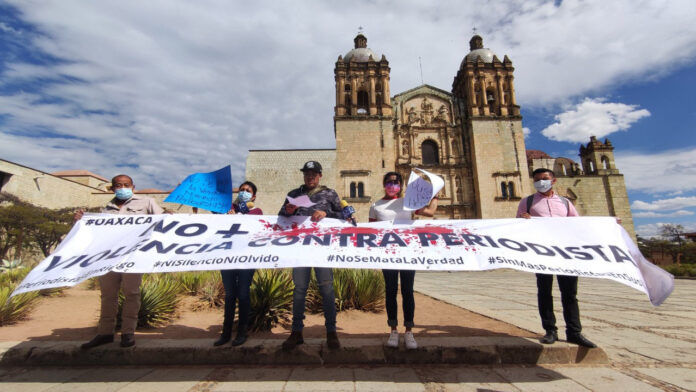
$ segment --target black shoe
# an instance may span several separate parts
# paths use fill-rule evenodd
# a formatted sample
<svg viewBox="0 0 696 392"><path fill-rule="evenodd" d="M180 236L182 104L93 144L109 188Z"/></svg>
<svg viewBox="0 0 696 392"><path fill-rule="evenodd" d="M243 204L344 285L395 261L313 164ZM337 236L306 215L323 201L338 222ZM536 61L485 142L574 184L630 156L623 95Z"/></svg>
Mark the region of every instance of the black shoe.
<svg viewBox="0 0 696 392"><path fill-rule="evenodd" d="M327 332L327 345L329 349L335 350L340 348L340 343L336 332Z"/></svg>
<svg viewBox="0 0 696 392"><path fill-rule="evenodd" d="M576 333L578 334L567 335L567 342L572 343L574 343L580 346L591 348L595 348L597 347L594 343L590 341L580 333Z"/></svg>
<svg viewBox="0 0 696 392"><path fill-rule="evenodd" d="M230 341L231 337L231 331L229 332L223 332L219 338L219 339L214 342L213 345L216 346L220 346L225 344Z"/></svg>
<svg viewBox="0 0 696 392"><path fill-rule="evenodd" d="M125 334L121 333L121 339L120 346L124 348L134 346L135 344L134 334Z"/></svg>
<svg viewBox="0 0 696 392"><path fill-rule="evenodd" d="M111 335L97 335L92 339L88 342L85 343L81 345L81 349L88 349L99 346L105 344L111 343L114 341L114 337L112 333Z"/></svg>
<svg viewBox="0 0 696 392"><path fill-rule="evenodd" d="M558 337L557 332L552 330L547 330L545 336L540 339L540 342L544 344L552 344L558 340Z"/></svg>
<svg viewBox="0 0 696 392"><path fill-rule="evenodd" d="M282 350L285 351L289 351L293 350L296 346L304 343L303 336L301 331L292 331L291 334L286 341L283 342L282 346Z"/></svg>
<svg viewBox="0 0 696 392"><path fill-rule="evenodd" d="M246 342L248 336L245 331L244 333L238 333L235 338L232 342L231 345L234 346L239 346Z"/></svg>

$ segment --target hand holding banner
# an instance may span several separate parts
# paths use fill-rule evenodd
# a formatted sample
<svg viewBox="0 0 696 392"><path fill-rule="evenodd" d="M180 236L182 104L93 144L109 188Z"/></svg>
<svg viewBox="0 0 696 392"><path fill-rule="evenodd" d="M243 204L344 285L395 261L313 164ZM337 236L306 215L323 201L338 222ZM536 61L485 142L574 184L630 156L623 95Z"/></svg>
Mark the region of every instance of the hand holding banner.
<svg viewBox="0 0 696 392"><path fill-rule="evenodd" d="M229 165L216 171L208 173L195 173L188 176L164 201L192 206L219 213L225 213L232 208L232 185L231 168Z"/></svg>
<svg viewBox="0 0 696 392"><path fill-rule="evenodd" d="M428 205L433 198L444 186L444 181L438 176L425 170L414 168L416 170L426 175L431 182L427 181L413 171L411 173L409 178L405 196L404 199L404 210L411 211L420 209Z"/></svg>

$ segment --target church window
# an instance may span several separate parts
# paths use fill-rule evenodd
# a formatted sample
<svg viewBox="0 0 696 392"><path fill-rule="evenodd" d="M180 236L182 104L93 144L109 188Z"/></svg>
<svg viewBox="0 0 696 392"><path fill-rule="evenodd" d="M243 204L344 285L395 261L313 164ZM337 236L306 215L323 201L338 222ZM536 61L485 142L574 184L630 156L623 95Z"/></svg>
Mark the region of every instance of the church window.
<svg viewBox="0 0 696 392"><path fill-rule="evenodd" d="M594 163L590 160L587 161L587 166L589 173L593 173L595 172Z"/></svg>
<svg viewBox="0 0 696 392"><path fill-rule="evenodd" d="M360 114L364 114L368 113L369 105L369 100L368 93L365 91L359 91L357 96L358 100L357 104L358 108L358 113Z"/></svg>
<svg viewBox="0 0 696 392"><path fill-rule="evenodd" d="M502 198L507 199L508 197L508 191L507 186L505 182L501 182L501 192Z"/></svg>
<svg viewBox="0 0 696 392"><path fill-rule="evenodd" d="M609 161L607 157L602 155L601 160L603 168L604 170L609 169Z"/></svg>
<svg viewBox="0 0 696 392"><path fill-rule="evenodd" d="M345 92L349 92L351 91L351 87L350 84L345 84L344 89Z"/></svg>
<svg viewBox="0 0 696 392"><path fill-rule="evenodd" d="M562 172L564 176L565 176L569 175L567 174L567 170L565 164L561 164Z"/></svg>
<svg viewBox="0 0 696 392"><path fill-rule="evenodd" d="M421 144L422 161L424 165L435 165L439 164L439 159L438 146L434 141L430 140L426 140Z"/></svg>
<svg viewBox="0 0 696 392"><path fill-rule="evenodd" d="M351 182L350 185L350 190L349 195L350 193L350 198L355 198L357 195L357 189L356 184L355 182Z"/></svg>
<svg viewBox="0 0 696 392"><path fill-rule="evenodd" d="M515 189L514 184L511 180L507 185L508 189L508 195L510 199L515 198Z"/></svg>
<svg viewBox="0 0 696 392"><path fill-rule="evenodd" d="M489 110L491 114L496 114L496 96L494 90L490 89L489 88L486 92L486 99L487 103L489 106Z"/></svg>
<svg viewBox="0 0 696 392"><path fill-rule="evenodd" d="M363 182L359 182L357 186L357 193L358 197L364 197L364 186Z"/></svg>

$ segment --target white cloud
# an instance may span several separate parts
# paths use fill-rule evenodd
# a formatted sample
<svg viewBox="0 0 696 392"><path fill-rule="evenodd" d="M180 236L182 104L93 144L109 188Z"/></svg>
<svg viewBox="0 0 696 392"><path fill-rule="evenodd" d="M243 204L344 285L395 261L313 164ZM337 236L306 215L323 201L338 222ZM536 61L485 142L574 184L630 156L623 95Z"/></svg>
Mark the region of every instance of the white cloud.
<svg viewBox="0 0 696 392"><path fill-rule="evenodd" d="M523 127L523 134L525 139L529 137L531 133L531 130L529 128L525 127Z"/></svg>
<svg viewBox="0 0 696 392"><path fill-rule="evenodd" d="M634 210L661 211L666 211L692 207L696 207L696 196L692 196L690 197L678 197L667 199L656 200L652 202L644 202L638 200L632 203L631 208Z"/></svg>
<svg viewBox="0 0 696 392"><path fill-rule="evenodd" d="M334 62L352 48L357 26L364 25L369 47L390 60L392 95L421 84L418 57L422 58L424 82L448 91L462 59L467 53L472 26L488 26L480 35L501 60L507 53L514 63L518 102L526 107L560 103L633 79L651 77L693 61L696 50L696 28L691 0L635 4L632 0L602 1L566 0L558 6L544 0L492 2L484 7L463 7L459 1L358 2L348 7L321 1L296 2L207 0L198 2L125 0L114 2L11 0L25 22L34 25L41 34L17 34L27 48L35 48L66 62L43 66L12 60L0 75L0 88L15 84L32 87L0 95L0 157L41 169L87 169L107 177L131 164L140 187L171 187L193 171L210 171L232 163L235 183L243 177L247 149L333 147Z"/></svg>
<svg viewBox="0 0 696 392"><path fill-rule="evenodd" d="M686 210L679 210L674 212L668 213L652 212L654 211L644 212L638 212L632 214L634 218L654 218L673 217L677 217L690 216L695 214L694 212Z"/></svg>
<svg viewBox="0 0 696 392"><path fill-rule="evenodd" d="M661 222L659 223L644 224L642 225L636 226L636 235L647 238L652 237L660 236L660 230L663 225L672 223ZM681 224L684 228L684 232L696 232L696 224Z"/></svg>
<svg viewBox="0 0 696 392"><path fill-rule="evenodd" d="M653 194L660 194L692 191L696 190L696 148L685 150L669 150L656 153L648 153L624 151L616 151L615 158L617 168L624 174L626 185L629 190L640 191ZM691 200L688 196L674 199L675 200L687 199Z"/></svg>
<svg viewBox="0 0 696 392"><path fill-rule="evenodd" d="M639 109L634 105L628 105L620 103L608 103L601 99L586 99L571 109L554 117L555 122L540 132L551 140L573 142L585 142L591 136L602 138L616 131L625 131L635 122L642 118L650 115L649 110Z"/></svg>

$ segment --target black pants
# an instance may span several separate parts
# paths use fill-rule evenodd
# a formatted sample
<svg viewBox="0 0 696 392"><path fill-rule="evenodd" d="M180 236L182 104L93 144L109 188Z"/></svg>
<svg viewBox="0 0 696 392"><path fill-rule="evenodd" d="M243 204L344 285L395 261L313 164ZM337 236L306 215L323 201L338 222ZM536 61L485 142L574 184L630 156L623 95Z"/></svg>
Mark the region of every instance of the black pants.
<svg viewBox="0 0 696 392"><path fill-rule="evenodd" d="M415 305L413 289L416 270L382 270L384 276L386 296L385 300L389 327L395 327L398 325L397 314L397 301L396 297L399 283L399 273L401 276L401 284L402 304L404 316L404 326L410 328L414 326L413 320L414 316Z"/></svg>
<svg viewBox="0 0 696 392"><path fill-rule="evenodd" d="M578 278L574 276L557 275L557 279L561 295L561 300L563 308L563 314L566 326L566 335L576 334L581 332L581 325L579 315L579 308L577 300L577 288ZM556 320L554 313L553 306L552 288L553 284L553 275L543 274L536 274L537 279L538 297L538 306L543 328L547 331L557 331Z"/></svg>
<svg viewBox="0 0 696 392"><path fill-rule="evenodd" d="M221 270L222 280L225 292L225 297L223 327L223 333L229 334L231 332L235 313L236 302L239 301L239 311L238 330L247 328L250 314L250 286L256 269L232 269L230 270Z"/></svg>

